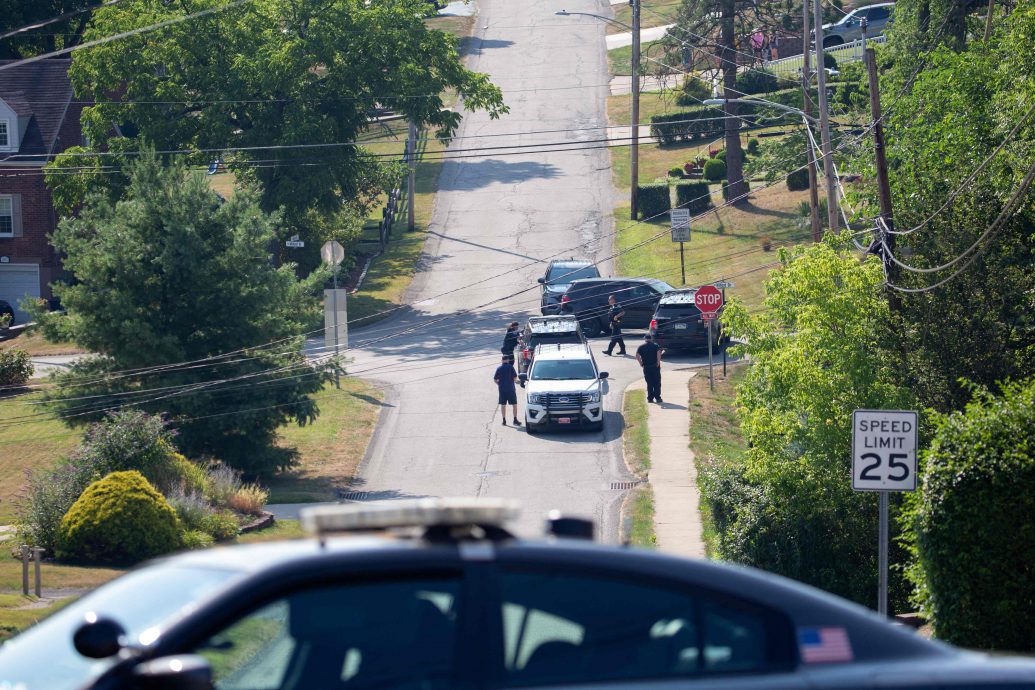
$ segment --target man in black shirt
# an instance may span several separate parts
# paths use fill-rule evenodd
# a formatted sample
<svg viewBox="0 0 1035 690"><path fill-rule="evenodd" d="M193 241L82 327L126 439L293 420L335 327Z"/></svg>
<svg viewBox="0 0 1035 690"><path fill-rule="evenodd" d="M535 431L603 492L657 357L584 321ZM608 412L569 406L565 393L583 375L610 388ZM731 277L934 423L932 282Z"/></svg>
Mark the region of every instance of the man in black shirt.
<svg viewBox="0 0 1035 690"><path fill-rule="evenodd" d="M515 382L519 377L513 365L513 355L504 355L501 364L495 371L494 380L498 387L498 403L501 407L502 423L506 427L506 409L508 404L512 406L513 415L512 419L515 426L522 426L517 416L517 396Z"/></svg>
<svg viewBox="0 0 1035 690"><path fill-rule="evenodd" d="M638 348L636 356L637 362L641 365L647 388L647 402L653 402L662 403L661 392L661 368L662 350L653 340L653 336L649 333L644 336L645 343Z"/></svg>
<svg viewBox="0 0 1035 690"><path fill-rule="evenodd" d="M519 325L518 322L512 322L506 331L501 352L505 355L513 355L514 351L518 344L520 335Z"/></svg>
<svg viewBox="0 0 1035 690"><path fill-rule="evenodd" d="M621 330L621 320L625 313L624 309L617 301L614 295L610 295L608 299L609 305L608 318L611 336L611 339L605 353L610 356L613 350L616 345L620 348L619 355L626 355L626 349Z"/></svg>

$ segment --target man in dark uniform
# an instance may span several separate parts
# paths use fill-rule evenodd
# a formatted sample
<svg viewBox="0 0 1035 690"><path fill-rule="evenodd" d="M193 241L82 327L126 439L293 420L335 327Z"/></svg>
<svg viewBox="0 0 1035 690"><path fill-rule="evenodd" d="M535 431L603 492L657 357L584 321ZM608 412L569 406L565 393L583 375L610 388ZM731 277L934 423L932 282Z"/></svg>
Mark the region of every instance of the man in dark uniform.
<svg viewBox="0 0 1035 690"><path fill-rule="evenodd" d="M520 335L519 325L518 322L512 322L506 331L501 352L505 355L513 355L514 351L518 344Z"/></svg>
<svg viewBox="0 0 1035 690"><path fill-rule="evenodd" d="M649 333L644 336L645 343L637 349L636 359L642 368L647 388L647 402L653 402L662 403L661 392L661 368L662 350L653 340L653 336Z"/></svg>
<svg viewBox="0 0 1035 690"><path fill-rule="evenodd" d="M613 350L616 345L620 348L619 355L626 355L626 349L621 330L621 320L625 313L624 309L617 301L614 295L610 295L608 299L609 305L608 318L611 336L611 339L605 353L610 356Z"/></svg>
<svg viewBox="0 0 1035 690"><path fill-rule="evenodd" d="M506 427L506 409L508 404L512 406L513 415L512 420L515 426L521 426L517 413L517 398L515 382L519 377L513 365L513 355L504 354L501 364L495 371L494 380L498 387L498 403L501 409L502 423Z"/></svg>

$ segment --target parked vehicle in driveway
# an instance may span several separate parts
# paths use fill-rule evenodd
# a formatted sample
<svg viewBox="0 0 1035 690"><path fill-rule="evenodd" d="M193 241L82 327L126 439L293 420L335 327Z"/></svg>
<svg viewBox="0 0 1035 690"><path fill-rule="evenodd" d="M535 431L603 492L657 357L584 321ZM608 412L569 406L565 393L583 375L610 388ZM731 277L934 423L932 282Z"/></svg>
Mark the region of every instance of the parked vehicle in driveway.
<svg viewBox="0 0 1035 690"><path fill-rule="evenodd" d="M0 300L0 328L9 327L15 325L15 314L12 306L7 302L3 300Z"/></svg>
<svg viewBox="0 0 1035 690"><path fill-rule="evenodd" d="M655 310L649 329L659 346L669 349L696 349L708 347L708 324L702 317L701 312L695 303L696 288L674 290L662 296ZM721 340L721 321L717 318L712 327L712 344L717 347Z"/></svg>
<svg viewBox="0 0 1035 690"><path fill-rule="evenodd" d="M550 316L530 317L523 330L519 342L519 355L517 359L517 368L521 385L525 386L530 368L533 361L536 350L540 345L566 343L584 344L585 340L578 322L573 316Z"/></svg>
<svg viewBox="0 0 1035 690"><path fill-rule="evenodd" d="M551 427L576 428L595 430L603 430L603 397L605 390L603 383L608 377L608 372L599 372L590 347L585 343L572 344L547 344L538 346L529 374L526 386L525 423L527 432L531 434Z"/></svg>
<svg viewBox="0 0 1035 690"><path fill-rule="evenodd" d="M537 280L543 286L541 298L541 314L546 315L555 315L560 313L560 302L562 297L574 280L600 277L596 266L590 261L572 259L551 261L544 276Z"/></svg>
<svg viewBox="0 0 1035 690"><path fill-rule="evenodd" d="M551 515L545 539L515 537L507 526L519 513L514 503L497 499L424 499L304 508L302 519L313 538L192 551L147 564L96 590L0 646L0 687L28 690L138 690L142 688L240 690L418 689L549 687L592 689L875 689L946 690L978 688L1035 689L1035 660L971 653L928 640L861 607L805 585L746 567L591 543L592 522Z"/></svg>
<svg viewBox="0 0 1035 690"><path fill-rule="evenodd" d="M839 22L823 25L824 34L823 43L824 48L829 48L862 39L862 18L867 20L867 37L874 37L882 34L893 20L894 8L895 3L881 3L858 8L848 13ZM814 31L812 37L812 44L816 43Z"/></svg>
<svg viewBox="0 0 1035 690"><path fill-rule="evenodd" d="M608 297L613 294L626 313L622 321L622 329L648 329L656 306L662 295L674 289L664 281L646 278L598 278L574 281L561 300L561 313L574 315L578 319L586 336L593 337L609 329L608 316Z"/></svg>

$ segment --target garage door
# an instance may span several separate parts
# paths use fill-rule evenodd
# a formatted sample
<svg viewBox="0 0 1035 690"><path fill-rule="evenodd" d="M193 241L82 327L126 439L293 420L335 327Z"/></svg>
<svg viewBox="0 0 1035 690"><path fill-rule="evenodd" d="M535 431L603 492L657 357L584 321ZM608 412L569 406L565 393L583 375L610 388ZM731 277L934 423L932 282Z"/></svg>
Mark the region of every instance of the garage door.
<svg viewBox="0 0 1035 690"><path fill-rule="evenodd" d="M0 299L7 302L14 308L16 323L26 323L30 316L21 310L19 302L27 296L40 297L39 267L34 264L0 264Z"/></svg>

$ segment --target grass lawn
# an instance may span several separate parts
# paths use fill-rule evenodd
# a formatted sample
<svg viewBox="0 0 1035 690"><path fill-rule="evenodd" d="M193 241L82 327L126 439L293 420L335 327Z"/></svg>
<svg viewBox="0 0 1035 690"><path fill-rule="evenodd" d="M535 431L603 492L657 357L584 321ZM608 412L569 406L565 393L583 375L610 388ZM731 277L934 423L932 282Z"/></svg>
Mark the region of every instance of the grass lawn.
<svg viewBox="0 0 1035 690"><path fill-rule="evenodd" d="M663 92L641 92L640 97L640 123L649 123L652 116L658 115L679 112L691 106L680 106L676 101L677 94L670 90ZM632 98L630 94L608 96L606 106L608 119L611 124L631 124L631 118Z"/></svg>
<svg viewBox="0 0 1035 690"><path fill-rule="evenodd" d="M298 539L307 536L298 520L276 520L273 525L267 528L241 535L236 539L235 543L244 544L259 543L271 541Z"/></svg>
<svg viewBox="0 0 1035 690"><path fill-rule="evenodd" d="M278 444L284 447L297 449L300 455L298 468L280 474L264 482L270 491L269 503L294 503L335 500L335 489L344 487L352 477L364 454L378 419L382 395L380 391L365 381L347 376L341 379L342 390L339 395L332 382L317 398L321 414L313 424L302 427L293 425L284 427L279 432Z"/></svg>
<svg viewBox="0 0 1035 690"><path fill-rule="evenodd" d="M675 23L675 18L679 8L682 4L681 0L642 0L640 18L641 29L643 29ZM615 20L631 27L632 23L632 9L626 2L621 4L613 6ZM607 23L607 34L622 33L629 30L611 23Z"/></svg>
<svg viewBox="0 0 1035 690"><path fill-rule="evenodd" d="M626 462L632 472L644 480L650 467L650 439L647 424L648 413L645 390L627 390L623 397L623 448ZM625 536L632 545L647 548L655 548L653 492L648 484L644 484L630 493L623 506L623 513L628 522L628 532Z"/></svg>
<svg viewBox="0 0 1035 690"><path fill-rule="evenodd" d="M74 344L67 342L48 342L35 327L21 332L13 338L0 341L0 350L17 349L27 351L31 356L76 354L84 352Z"/></svg>
<svg viewBox="0 0 1035 690"><path fill-rule="evenodd" d="M770 269L767 265L777 261L776 248L782 245L799 243L810 239L810 229L799 222L797 208L801 201L807 199L807 192L788 192L784 184L778 184L752 195L749 205L743 208L725 207L691 223L692 241L684 245L687 285L692 286L712 282L721 278L732 279L737 286L727 292L727 298L738 297L752 307L760 305L763 295L763 283ZM614 209L617 228L616 250L626 250L662 232L661 237L617 257L617 270L620 275L635 276L655 276L678 287L680 282L680 266L679 245L668 238L669 221L667 217L651 222L630 221L628 205ZM769 237L772 249L764 252L762 240ZM721 197L717 193L713 198L713 203L721 203Z"/></svg>
<svg viewBox="0 0 1035 690"><path fill-rule="evenodd" d="M721 368L717 370L714 392L710 390L707 376L698 376L691 378L689 383L690 403L690 424L689 428L691 447L695 454L695 463L699 473L713 463L740 462L748 447L741 433L735 410L735 389L748 370L748 364L740 363L731 366L725 378L721 376ZM702 494L700 505L704 541L708 557L714 557L717 537L709 504Z"/></svg>
<svg viewBox="0 0 1035 690"><path fill-rule="evenodd" d="M632 74L632 46L623 46L606 51L611 76L628 76ZM646 57L650 48L661 41L646 41L641 43L641 69L646 74L655 74L661 66L654 62L648 61ZM650 55L654 60L659 60L660 48Z"/></svg>
<svg viewBox="0 0 1035 690"><path fill-rule="evenodd" d="M630 530L627 537L631 545L639 547L652 549L656 548L656 535L654 529L654 504L653 493L650 487L645 485L634 490L631 494L624 507L626 515L630 517Z"/></svg>

